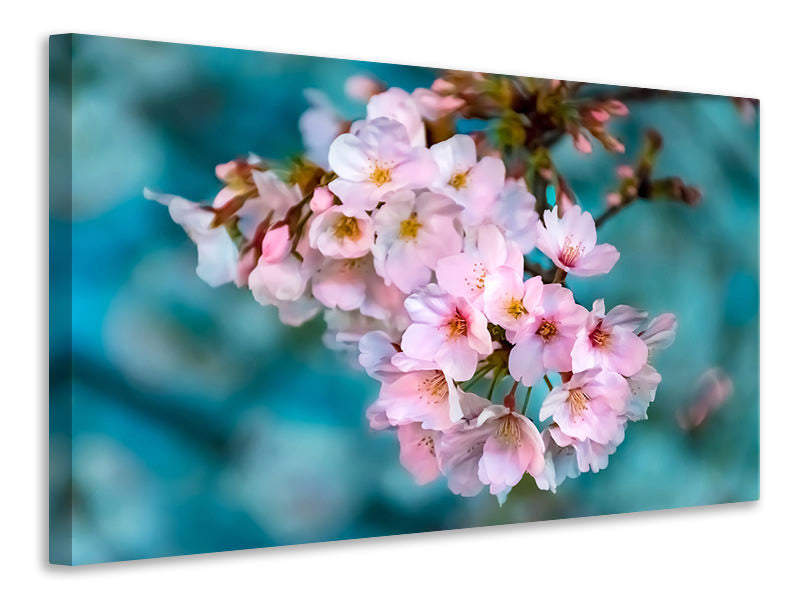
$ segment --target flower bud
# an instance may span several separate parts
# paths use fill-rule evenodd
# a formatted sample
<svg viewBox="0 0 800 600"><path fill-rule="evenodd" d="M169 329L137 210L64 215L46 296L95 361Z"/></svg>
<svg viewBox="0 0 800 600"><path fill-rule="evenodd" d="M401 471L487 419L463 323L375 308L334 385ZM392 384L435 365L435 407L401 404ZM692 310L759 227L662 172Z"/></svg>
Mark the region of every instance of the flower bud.
<svg viewBox="0 0 800 600"><path fill-rule="evenodd" d="M333 205L334 197L327 187L322 186L316 188L310 201L310 208L315 213L320 213L327 209Z"/></svg>
<svg viewBox="0 0 800 600"><path fill-rule="evenodd" d="M591 145L589 141L583 134L577 134L573 136L573 142L576 149L581 153L588 154L592 152Z"/></svg>
<svg viewBox="0 0 800 600"><path fill-rule="evenodd" d="M281 261L288 255L290 248L290 240L289 227L286 223L272 228L267 231L262 242L262 259L270 263L276 263Z"/></svg>

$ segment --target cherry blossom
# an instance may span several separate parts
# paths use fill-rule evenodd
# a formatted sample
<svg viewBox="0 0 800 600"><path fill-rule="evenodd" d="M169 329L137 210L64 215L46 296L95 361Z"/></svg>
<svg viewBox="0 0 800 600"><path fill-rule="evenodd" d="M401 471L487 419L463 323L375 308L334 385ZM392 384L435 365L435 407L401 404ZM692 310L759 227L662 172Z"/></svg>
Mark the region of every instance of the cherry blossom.
<svg viewBox="0 0 800 600"><path fill-rule="evenodd" d="M481 458L478 464L478 476L481 482L490 486L490 492L495 495L503 495L520 481L525 472L535 476L541 474L545 466L544 454L545 448L540 433L528 418L504 406L493 405L484 409L477 419L477 426L491 426L490 434L486 440Z"/></svg>
<svg viewBox="0 0 800 600"><path fill-rule="evenodd" d="M412 147L405 127L397 121L382 117L361 123L353 133L342 134L334 140L330 147L329 160L331 167L339 177L329 184L329 189L338 196L346 207L353 210L372 210L387 193L403 189L415 189L427 186L436 175L437 167L429 149L422 147Z"/></svg>
<svg viewBox="0 0 800 600"><path fill-rule="evenodd" d="M413 191L400 191L387 196L387 202L373 214L376 237L373 249L376 270L388 283L392 283L407 294L430 281L432 272L440 258L458 253L462 247L462 238L454 224L454 217L461 211L449 198L428 192L424 192L418 196Z"/></svg>
<svg viewBox="0 0 800 600"><path fill-rule="evenodd" d="M516 332L534 318L540 306L544 286L541 277L533 277L524 282L520 274L513 269L504 265L499 267L486 279L484 297L484 312L490 322L501 326L505 329L507 337L511 340Z"/></svg>
<svg viewBox="0 0 800 600"><path fill-rule="evenodd" d="M610 244L596 244L596 230L594 221L589 213L582 211L579 206L575 205L566 210L562 218L558 218L558 209L554 208L544 213L544 224L537 222L537 235L536 246L562 270L575 276L585 277L608 273L619 259L619 252Z"/></svg>
<svg viewBox="0 0 800 600"><path fill-rule="evenodd" d="M463 252L440 260L436 267L436 278L442 288L453 295L467 299L477 307L482 308L487 277L500 267L505 265L521 276L523 269L523 256L515 245L507 243L499 229L494 224L486 224L470 231L465 240L465 247Z"/></svg>
<svg viewBox="0 0 800 600"><path fill-rule="evenodd" d="M362 257L369 253L373 242L374 232L373 223L365 212L351 212L340 206L333 206L314 217L309 228L309 243L311 247L320 251L325 257L350 259Z"/></svg>
<svg viewBox="0 0 800 600"><path fill-rule="evenodd" d="M513 378L530 387L548 371L569 372L572 368L572 352L578 332L585 323L589 312L583 307L575 303L572 292L559 284L546 284L541 287L541 291L534 306L526 309L526 317L519 328L511 330L509 338L514 344L509 356L509 372ZM526 304L533 304L532 300Z"/></svg>
<svg viewBox="0 0 800 600"><path fill-rule="evenodd" d="M602 98L566 105L571 89L558 80L533 80L510 88L486 74L453 72L410 94L365 74L351 77L345 85L347 95L365 103L363 118L348 124L324 93L306 90L310 106L299 122L307 154L288 163L267 161L253 154L217 165L220 191L205 204L145 190L145 196L168 206L170 215L197 246L197 274L211 285L245 285L258 303L276 308L281 323L296 327L322 313L322 343L379 383L379 390L365 412L369 427L397 434L401 463L421 486L443 476L452 493L473 497L486 488L501 503L527 473L541 490L556 491L567 479L606 468L632 422L643 420L661 382L654 355L675 340L676 315L662 314L645 325L647 314L623 304L606 312L604 299L595 299L589 312L571 292L572 278L607 274L621 256L612 244L597 244L597 226L628 204L639 189L642 166L620 168L621 186L612 194L615 204L596 220L584 210L544 144L528 150L539 123L552 123L553 133L570 138L581 153L591 151L590 135L611 152L623 146L605 130L608 120L628 110L619 102ZM721 374L705 378L700 399L677 418L682 427L695 428L731 393L730 381ZM536 120L518 113L524 139L499 142L490 129L462 135L461 117L502 121L535 104ZM578 298L592 298L589 284L576 289ZM680 200L699 194L681 183ZM526 181L543 195L535 199ZM519 388L525 388L523 404L518 405ZM503 94L488 93L496 82Z"/></svg>
<svg viewBox="0 0 800 600"><path fill-rule="evenodd" d="M413 358L434 361L447 376L459 381L467 380L474 374L478 359L489 355L492 351L492 343L487 327L486 317L466 300L452 296L444 291L437 284L430 284L406 298L405 305L412 322L403 335L401 347L404 352Z"/></svg>
<svg viewBox="0 0 800 600"><path fill-rule="evenodd" d="M599 367L613 371L625 376L631 376L641 369L648 357L648 348L644 341L633 332L646 316L646 313L639 312L626 305L620 305L605 314L605 304L603 299L598 299L593 303L593 307L584 325L579 329L572 352L572 370L577 372Z"/></svg>
<svg viewBox="0 0 800 600"><path fill-rule="evenodd" d="M431 184L431 189L450 197L465 210L461 220L467 225L479 225L490 213L505 183L505 166L499 158L488 156L478 161L474 139L466 135L458 134L431 147L431 152L438 166L438 174Z"/></svg>
<svg viewBox="0 0 800 600"><path fill-rule="evenodd" d="M616 436L623 422L620 418L624 413L630 394L627 383L621 375L613 372L596 369L575 374L549 393L542 405L539 416L543 420L552 417L554 421L565 434L580 440L590 439L601 444L606 444Z"/></svg>

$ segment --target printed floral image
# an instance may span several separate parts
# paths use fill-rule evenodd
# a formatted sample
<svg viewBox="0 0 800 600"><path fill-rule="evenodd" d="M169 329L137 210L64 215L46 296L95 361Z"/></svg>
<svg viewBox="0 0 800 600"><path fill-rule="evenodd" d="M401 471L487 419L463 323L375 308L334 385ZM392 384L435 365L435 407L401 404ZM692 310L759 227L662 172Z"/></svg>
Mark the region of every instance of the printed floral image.
<svg viewBox="0 0 800 600"><path fill-rule="evenodd" d="M201 543L102 549L118 532L97 533L91 501L79 507L88 549L79 561L236 548L751 499L758 496L758 228L757 101L462 71L439 71L264 54L230 79L242 86L225 115L179 68L194 51L214 74L213 55L239 65L236 51L176 47L182 51L160 64L179 79L140 103L141 114L172 115L182 134L181 165L164 178L157 172L170 147L143 156L143 200L150 219L139 235L155 244L171 218L197 249L176 240L172 253L150 259L133 288L143 299L163 288L161 306L142 312L131 292L118 298L105 326L106 349L126 385L163 395L135 401L160 421L183 424L177 439L209 439L209 458L193 462L198 477L188 489L214 488L215 499L249 515L230 537L211 535ZM244 92L252 79L282 61L295 65L301 85L258 87L258 93L303 110L291 123ZM128 435L153 435L149 425L119 438L92 424L77 442L100 441L142 473L151 468L128 449ZM675 160L714 142L724 146L740 180L723 184L725 169ZM163 342L163 316L182 312L184 342ZM215 177L215 189L204 196L185 194L184 177ZM219 131L192 149L192 126L212 118ZM119 56L130 50L170 55L169 46L123 42ZM671 126L686 119L699 121L696 138ZM94 241L121 250L130 232ZM160 452L194 454L167 437ZM739 440L724 424L746 413ZM150 490L147 503L163 502L162 491ZM246 133L253 123L264 129L263 139ZM391 443L393 464L377 459ZM173 509L151 509L169 521ZM710 450L735 454L723 462ZM246 378L253 392L236 391ZM190 274L211 286L201 290ZM284 138L302 142L289 149Z"/></svg>

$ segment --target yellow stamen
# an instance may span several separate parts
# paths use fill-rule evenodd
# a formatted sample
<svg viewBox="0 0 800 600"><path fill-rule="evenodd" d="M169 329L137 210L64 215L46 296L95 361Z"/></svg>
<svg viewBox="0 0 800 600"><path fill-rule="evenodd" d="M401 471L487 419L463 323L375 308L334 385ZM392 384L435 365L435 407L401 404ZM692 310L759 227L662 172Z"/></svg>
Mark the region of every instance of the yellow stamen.
<svg viewBox="0 0 800 600"><path fill-rule="evenodd" d="M574 416L578 416L586 410L590 399L581 389L573 389L569 391L567 400L571 411Z"/></svg>
<svg viewBox="0 0 800 600"><path fill-rule="evenodd" d="M452 318L448 324L449 328L449 338L455 338L465 335L467 331L467 322L457 309Z"/></svg>
<svg viewBox="0 0 800 600"><path fill-rule="evenodd" d="M443 373L437 370L434 374L423 379L418 386L418 390L420 393L420 399L425 400L427 404L439 404L444 401L449 397L448 385Z"/></svg>
<svg viewBox="0 0 800 600"><path fill-rule="evenodd" d="M510 446L519 447L521 440L521 435L518 424L512 415L507 415L501 418L497 431L497 436L498 440Z"/></svg>
<svg viewBox="0 0 800 600"><path fill-rule="evenodd" d="M337 223L333 226L333 232L334 236L340 239L349 238L355 238L360 234L360 230L357 219L353 217L342 215Z"/></svg>
<svg viewBox="0 0 800 600"><path fill-rule="evenodd" d="M422 224L418 221L416 213L411 213L411 215L405 220L401 222L398 237L402 239L412 240L416 238L419 230Z"/></svg>
<svg viewBox="0 0 800 600"><path fill-rule="evenodd" d="M543 320L540 325L536 332L540 336L546 341L548 341L557 334L557 328L555 324L549 321Z"/></svg>
<svg viewBox="0 0 800 600"><path fill-rule="evenodd" d="M389 168L378 166L376 165L370 176L370 180L377 186L380 187L387 183L391 182L391 172Z"/></svg>
<svg viewBox="0 0 800 600"><path fill-rule="evenodd" d="M458 190L466 186L469 171L454 173L449 182L449 185Z"/></svg>
<svg viewBox="0 0 800 600"><path fill-rule="evenodd" d="M515 319L517 319L524 314L527 314L527 310L520 299L512 299L508 305L506 310L509 315Z"/></svg>

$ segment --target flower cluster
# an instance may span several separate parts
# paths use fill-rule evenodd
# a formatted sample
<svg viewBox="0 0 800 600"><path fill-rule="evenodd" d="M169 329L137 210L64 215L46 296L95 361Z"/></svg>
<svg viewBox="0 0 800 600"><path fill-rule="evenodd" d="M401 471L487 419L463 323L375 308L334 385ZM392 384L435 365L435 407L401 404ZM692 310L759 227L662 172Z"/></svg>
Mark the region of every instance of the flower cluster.
<svg viewBox="0 0 800 600"><path fill-rule="evenodd" d="M300 119L308 154L283 171L255 155L216 167L224 186L210 206L145 190L146 195L165 204L198 247L198 275L213 286L231 282L249 289L258 303L277 307L282 323L297 326L323 311L327 325L326 344L354 351L367 374L381 383L377 399L366 411L371 427L397 431L401 462L421 485L443 476L454 493L472 497L486 486L501 502L527 471L541 489L554 491L565 478L604 468L623 439L628 422L644 419L661 378L650 362L651 351L670 344L677 324L672 314L662 315L648 323L646 314L623 304L607 310L603 299L595 300L590 309L576 302L565 278L607 274L620 258L615 246L597 241L595 219L570 200L550 207L533 196L524 177L507 169L505 156L478 137L456 133L441 136L442 124L460 114L489 110L496 98L480 90L486 79L461 74L410 94L364 77L348 80L347 93L366 100L366 119L348 123L322 97L311 95L313 107ZM627 113L621 102L585 105L562 130L586 151L579 123L614 151L622 150L603 128L610 115ZM532 388L540 383L550 389L538 412L538 425L527 411ZM552 263L553 269L534 268L525 257L537 250ZM497 404L492 398L508 376L510 389Z"/></svg>

